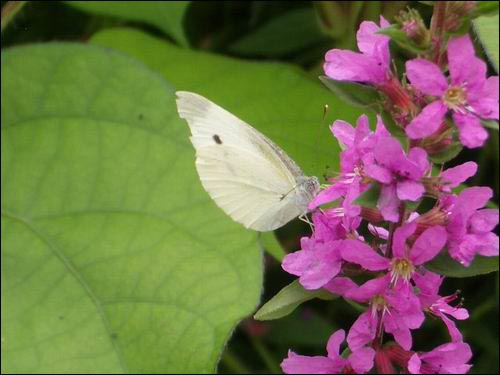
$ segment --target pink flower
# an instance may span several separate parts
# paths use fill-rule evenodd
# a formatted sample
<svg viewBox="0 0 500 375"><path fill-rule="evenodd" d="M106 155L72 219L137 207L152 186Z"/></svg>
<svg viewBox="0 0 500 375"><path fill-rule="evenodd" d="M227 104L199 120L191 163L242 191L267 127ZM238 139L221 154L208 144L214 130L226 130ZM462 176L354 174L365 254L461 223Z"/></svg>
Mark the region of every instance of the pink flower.
<svg viewBox="0 0 500 375"><path fill-rule="evenodd" d="M385 220L396 222L399 220L399 210L400 200L418 201L426 190L421 180L429 168L429 164L426 152L422 149L417 147L412 148L406 156L401 145L396 139L390 137L382 137L377 140L373 154L367 155L364 161L364 174L379 182L382 186L381 192L377 206ZM372 160L368 160L371 156Z"/></svg>
<svg viewBox="0 0 500 375"><path fill-rule="evenodd" d="M420 139L431 135L437 131L442 123L446 114L451 110L453 119L459 131L461 143L465 146L471 148L482 146L489 135L480 122L480 118L498 120L499 116L498 100L499 94L499 85L498 76L486 78L486 64L480 59L476 57L473 45L468 35L451 39L448 44L448 60L450 75L449 83L438 66L428 60L420 59L409 60L406 64L407 76L413 87L430 96L439 98L427 105L410 123L406 128L406 132L411 139Z"/></svg>
<svg viewBox="0 0 500 375"><path fill-rule="evenodd" d="M347 50L332 49L326 53L325 58L324 70L326 75L335 80L352 81L374 84L382 84L388 81L390 77L390 56L389 45L390 37L376 33L381 29L374 22L368 21L363 21L360 26L357 33L357 44L361 54ZM380 26L384 28L390 25L382 16L380 19Z"/></svg>
<svg viewBox="0 0 500 375"><path fill-rule="evenodd" d="M442 200L446 205L442 208L448 212L448 223L446 227L448 234L448 248L450 256L465 266L469 266L477 254L485 256L497 256L499 253L499 240L497 235L492 232L499 222L498 209L482 209L491 198L493 194L491 189L486 187L474 187L465 189L457 196L448 197Z"/></svg>
<svg viewBox="0 0 500 375"><path fill-rule="evenodd" d="M363 115L358 118L356 129L346 122L339 120L334 122L331 128L332 133L337 139L344 150L340 153L340 159L341 173L335 178L328 180L333 184L315 195L317 196L309 203L308 209L313 210L320 206L331 202L343 197L349 197L348 202L356 198L361 192L367 188L367 184L362 184L363 170L363 159L367 154L372 153L378 138L385 136L390 136L390 134L386 129L380 117L377 118L377 127L375 132L370 131L367 115Z"/></svg>
<svg viewBox="0 0 500 375"><path fill-rule="evenodd" d="M307 289L313 290L321 288L339 273L342 265L342 259L340 255L340 248L343 241L337 237L343 234L343 229L338 227L338 222L332 222L321 213L318 213L313 216L313 222L315 226L315 232L310 238L304 237L301 240L301 250L289 254L283 259L282 268L289 273L300 277L299 282Z"/></svg>
<svg viewBox="0 0 500 375"><path fill-rule="evenodd" d="M372 368L375 355L375 351L371 348L365 347L352 352L347 359L343 358L339 353L341 344L345 338L345 332L342 330L338 330L331 335L327 345L327 350L328 356L314 356L314 357L298 355L290 350L288 356L281 364L284 373L289 374L340 374L344 369L354 370L355 373L362 374L368 372Z"/></svg>
<svg viewBox="0 0 500 375"><path fill-rule="evenodd" d="M427 353L415 353L410 359L408 366L408 371L412 374L466 374L472 366L467 364L472 357L472 353L469 344L458 342L456 343L450 343L442 345Z"/></svg>
<svg viewBox="0 0 500 375"><path fill-rule="evenodd" d="M377 253L372 247L358 240L345 240L342 245L341 254L342 258L349 262L357 264L370 271L378 271L389 270L393 284L401 279L407 282L412 279L417 266L425 264L437 256L446 243L446 231L443 227L435 226L427 229L417 238L411 248L406 244L407 239L414 234L417 227L416 222L412 222L403 225L395 230L392 245L392 260Z"/></svg>
<svg viewBox="0 0 500 375"><path fill-rule="evenodd" d="M449 303L453 301L457 298L457 294L444 297L439 296L439 290L444 278L436 274L429 271L426 271L421 274L417 273L412 277L419 292L418 296L424 309L428 310L432 314L440 318L446 326L453 342L459 342L463 341L462 335L456 326L454 321L449 318L448 316L452 317L458 320L463 320L468 319L469 315L467 310L464 308L450 306Z"/></svg>
<svg viewBox="0 0 500 375"><path fill-rule="evenodd" d="M440 175L440 182L444 185L441 190L445 191L450 192L452 188L458 187L462 183L466 181L469 178L475 175L478 167L476 163L470 161L448 169L444 170Z"/></svg>
<svg viewBox="0 0 500 375"><path fill-rule="evenodd" d="M358 287L354 284L344 290L344 297L362 303L369 303L370 309L360 315L349 331L347 339L350 350L355 351L373 341L377 334L378 327L383 328L385 332L392 334L399 345L406 350L410 350L412 345L411 330L419 328L425 319L419 300L413 293L412 286L408 283L399 283L392 287L390 274L369 281ZM337 288L327 288L332 291Z"/></svg>

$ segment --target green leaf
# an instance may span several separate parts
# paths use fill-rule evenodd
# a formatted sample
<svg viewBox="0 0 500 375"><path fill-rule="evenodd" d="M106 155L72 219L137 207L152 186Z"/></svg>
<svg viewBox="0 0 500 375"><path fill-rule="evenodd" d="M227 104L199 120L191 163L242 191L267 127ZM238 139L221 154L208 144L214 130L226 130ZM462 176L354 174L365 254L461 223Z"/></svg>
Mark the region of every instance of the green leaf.
<svg viewBox="0 0 500 375"><path fill-rule="evenodd" d="M279 242L274 232L263 232L259 234L259 240L262 250L266 251L269 254L273 257L279 262L281 262L286 254L285 251Z"/></svg>
<svg viewBox="0 0 500 375"><path fill-rule="evenodd" d="M307 301L317 298L325 300L331 300L337 297L327 291L322 289L313 291L307 290L299 283L299 280L295 280L279 292L259 309L254 316L254 319L262 321L278 319L288 315L294 311L298 306Z"/></svg>
<svg viewBox="0 0 500 375"><path fill-rule="evenodd" d="M416 54L422 53L426 51L426 49L419 46L412 41L403 30L400 29L398 25L391 25L391 26L379 30L376 34L381 34L389 36L390 38L402 48L407 50Z"/></svg>
<svg viewBox="0 0 500 375"><path fill-rule="evenodd" d="M460 278L476 276L498 271L499 267L499 257L489 257L477 256L469 267L465 267L450 257L447 253L443 252L431 262L426 264L426 268L432 271L445 276Z"/></svg>
<svg viewBox="0 0 500 375"><path fill-rule="evenodd" d="M323 89L318 82L312 81L300 70L287 64L254 62L220 56L204 52L183 49L138 31L123 29L101 31L92 38L93 43L112 48L131 54L164 76L179 89L197 92L207 97L236 115L263 133L285 150L308 175L322 176L327 165L334 170L338 169L338 157L340 150L327 125L339 118L352 123L362 112L346 104ZM329 104L330 109L327 120L323 121L324 104Z"/></svg>
<svg viewBox="0 0 500 375"><path fill-rule="evenodd" d="M477 1L474 8L468 15L468 17L477 17L483 15L492 15L496 13L498 13L499 7L499 1L495 0L497 1Z"/></svg>
<svg viewBox="0 0 500 375"><path fill-rule="evenodd" d="M489 120L481 120L482 125L487 128L495 130L498 132L499 130L499 124L497 121Z"/></svg>
<svg viewBox="0 0 500 375"><path fill-rule="evenodd" d="M360 107L366 107L375 105L381 99L375 88L370 86L351 82L345 82L333 80L326 76L320 76L319 78L323 84L338 96L350 104Z"/></svg>
<svg viewBox="0 0 500 375"><path fill-rule="evenodd" d="M2 373L208 373L214 371L219 355L236 323L253 310L259 299L262 276L262 261L255 234L230 220L211 200L201 186L194 167L194 151L188 140L188 126L176 114L174 90L162 77L130 57L94 46L54 43L3 50L1 62L1 158L2 184L1 257Z"/></svg>
<svg viewBox="0 0 500 375"><path fill-rule="evenodd" d="M499 61L499 17L498 13L493 16L484 16L477 18L474 22L475 30L482 44L489 59L498 73Z"/></svg>
<svg viewBox="0 0 500 375"><path fill-rule="evenodd" d="M380 194L380 189L381 191L380 185L377 183L372 183L370 187L357 198L353 201L353 204L365 207L372 208L376 208Z"/></svg>
<svg viewBox="0 0 500 375"><path fill-rule="evenodd" d="M429 156L429 157L433 163L440 164L444 163L453 159L462 151L463 147L461 143L457 141L455 141L447 147L442 151Z"/></svg>
<svg viewBox="0 0 500 375"><path fill-rule="evenodd" d="M139 22L144 22L154 26L161 30L171 37L179 44L185 46L190 45L184 31L184 17L191 1L122 1L118 2L114 1L65 1L66 4L85 12Z"/></svg>
<svg viewBox="0 0 500 375"><path fill-rule="evenodd" d="M290 54L318 43L325 39L320 30L317 22L314 9L309 7L291 10L279 16L273 18L263 25L254 31L244 36L238 40L229 47L229 51L238 54L244 55L278 57Z"/></svg>

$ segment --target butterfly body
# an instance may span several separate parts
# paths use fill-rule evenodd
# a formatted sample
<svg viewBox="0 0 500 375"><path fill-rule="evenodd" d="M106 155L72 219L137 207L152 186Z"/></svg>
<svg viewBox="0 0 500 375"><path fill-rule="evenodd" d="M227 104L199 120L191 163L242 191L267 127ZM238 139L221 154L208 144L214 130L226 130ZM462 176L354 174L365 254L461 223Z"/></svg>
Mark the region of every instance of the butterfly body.
<svg viewBox="0 0 500 375"><path fill-rule="evenodd" d="M248 228L260 231L270 231L282 226L294 218L307 212L307 204L315 195L319 189L319 183L316 177L307 177L289 156L269 139L246 123L209 100L197 94L177 91L177 104L180 117L187 120L191 131L191 141L196 151L196 166L202 185L217 205L236 221Z"/></svg>

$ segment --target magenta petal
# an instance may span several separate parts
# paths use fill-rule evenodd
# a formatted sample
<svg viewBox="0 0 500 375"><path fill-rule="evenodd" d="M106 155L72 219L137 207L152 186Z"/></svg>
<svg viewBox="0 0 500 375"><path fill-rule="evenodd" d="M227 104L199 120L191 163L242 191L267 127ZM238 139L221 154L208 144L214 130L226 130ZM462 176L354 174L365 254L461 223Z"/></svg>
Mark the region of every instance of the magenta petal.
<svg viewBox="0 0 500 375"><path fill-rule="evenodd" d="M438 66L428 60L422 59L415 59L406 62L406 73L411 85L426 95L439 96L439 97L443 95L448 86L447 80Z"/></svg>
<svg viewBox="0 0 500 375"><path fill-rule="evenodd" d="M383 167L376 164L370 164L364 166L364 171L366 175L381 183L388 184L392 181L392 175L391 171L386 168Z"/></svg>
<svg viewBox="0 0 500 375"><path fill-rule="evenodd" d="M362 374L366 373L372 369L374 363L375 353L374 349L369 347L365 347L357 350L352 353L348 358L350 364L354 371L358 374Z"/></svg>
<svg viewBox="0 0 500 375"><path fill-rule="evenodd" d="M361 265L365 269L373 271L386 270L389 266L389 260L376 253L374 249L362 242L357 240L345 240L342 245L341 255L343 259L349 262Z"/></svg>
<svg viewBox="0 0 500 375"><path fill-rule="evenodd" d="M361 24L357 32L357 44L359 49L363 54L374 57L381 68L387 71L389 67L390 59L390 53L389 49L390 37L382 34L376 34L381 29L376 24L370 21L363 21Z"/></svg>
<svg viewBox="0 0 500 375"><path fill-rule="evenodd" d="M452 117L458 129L460 142L467 148L475 148L480 147L484 144L488 137L488 132L482 127L480 120L476 116L469 113L461 113L455 112Z"/></svg>
<svg viewBox="0 0 500 375"><path fill-rule="evenodd" d="M472 235L475 239L476 249L478 253L483 256L499 256L499 237L495 233L489 232L490 233L485 233L478 235Z"/></svg>
<svg viewBox="0 0 500 375"><path fill-rule="evenodd" d="M291 351L289 351L288 356L281 364L281 368L285 374L333 374L338 372L342 369L337 367L331 359L323 356L317 356L313 357L298 355Z"/></svg>
<svg viewBox="0 0 500 375"><path fill-rule="evenodd" d="M351 327L348 334L347 339L348 344L350 349L354 352L363 347L374 339L376 334L377 324L377 319L373 317L371 311L366 311L358 317L358 318Z"/></svg>
<svg viewBox="0 0 500 375"><path fill-rule="evenodd" d="M396 193L396 188L394 184L388 185L383 185L381 191L379 199L377 205L384 219L388 221L395 222L399 221L399 200Z"/></svg>
<svg viewBox="0 0 500 375"><path fill-rule="evenodd" d="M399 258L406 258L407 256L406 251L407 247L406 245L406 241L415 231L417 227L416 222L412 222L403 225L395 230L393 238L393 244L392 248L394 257Z"/></svg>
<svg viewBox="0 0 500 375"><path fill-rule="evenodd" d="M340 346L345 339L345 331L341 329L336 331L330 336L330 337L327 344L327 350L328 356L332 359L339 357Z"/></svg>
<svg viewBox="0 0 500 375"><path fill-rule="evenodd" d="M447 233L444 227L439 226L435 226L424 231L416 240L411 250L411 259L414 265L421 265L433 259L444 247L447 241Z"/></svg>
<svg viewBox="0 0 500 375"><path fill-rule="evenodd" d="M440 313L439 315L443 322L446 326L450 335L452 342L461 342L463 339L462 335L453 321L444 315L444 314Z"/></svg>
<svg viewBox="0 0 500 375"><path fill-rule="evenodd" d="M407 135L412 139L420 139L431 135L437 131L441 125L444 119L444 117L448 109L444 103L440 100L436 100L425 107L423 109L410 123L405 130Z"/></svg>
<svg viewBox="0 0 500 375"><path fill-rule="evenodd" d="M355 133L355 129L348 123L344 121L340 120L336 120L331 126L331 130L333 134L337 139L340 142L344 145L348 147L352 147L354 143Z"/></svg>
<svg viewBox="0 0 500 375"><path fill-rule="evenodd" d="M470 229L472 233L483 233L492 231L498 224L499 220L499 211L496 209L483 209L477 211L470 219L469 226L470 224Z"/></svg>
<svg viewBox="0 0 500 375"><path fill-rule="evenodd" d="M417 353L416 353L412 355L408 363L408 369L409 373L414 374L421 374L420 370L422 364L420 359Z"/></svg>
<svg viewBox="0 0 500 375"><path fill-rule="evenodd" d="M442 181L446 183L449 187L453 188L456 187L467 180L469 178L475 175L478 167L476 163L470 161L457 166L452 168L447 169L441 173L441 177Z"/></svg>
<svg viewBox="0 0 500 375"><path fill-rule="evenodd" d="M386 275L368 281L359 287L350 289L346 294L346 298L362 303L367 302L375 295L383 294L389 286L391 281L391 275Z"/></svg>
<svg viewBox="0 0 500 375"><path fill-rule="evenodd" d="M329 203L338 199L342 197L346 192L346 186L341 184L337 184L328 187L318 193L315 197L308 205L308 209L311 211L324 204Z"/></svg>
<svg viewBox="0 0 500 375"><path fill-rule="evenodd" d="M419 147L415 147L411 148L408 154L408 159L415 163L420 169L422 173L426 171L430 168L427 152L423 149Z"/></svg>
<svg viewBox="0 0 500 375"><path fill-rule="evenodd" d="M479 115L480 118L499 120L499 80L498 76L494 76L488 78L482 90L477 90L472 92L468 91L467 95L467 99L474 112Z"/></svg>
<svg viewBox="0 0 500 375"><path fill-rule="evenodd" d="M493 196L493 190L488 187L483 187L477 186L475 187L467 188L460 192L456 201L455 205L457 209L463 210L467 210L473 212L485 206L488 202Z"/></svg>
<svg viewBox="0 0 500 375"><path fill-rule="evenodd" d="M386 78L386 72L378 64L376 59L370 56L345 50L334 49L327 52L325 56L326 61L323 67L326 75L331 78L337 80L353 81L376 84L384 82Z"/></svg>
<svg viewBox="0 0 500 375"><path fill-rule="evenodd" d="M369 121L368 116L364 115L362 115L358 117L355 130L354 141L355 144L358 144L363 141L363 139L369 135L371 131L370 130Z"/></svg>
<svg viewBox="0 0 500 375"><path fill-rule="evenodd" d="M287 272L293 275L300 276L310 265L313 261L314 257L311 251L298 250L285 256L282 262L282 268Z"/></svg>
<svg viewBox="0 0 500 375"><path fill-rule="evenodd" d="M375 159L379 164L391 170L398 170L402 161L406 160L406 156L400 143L396 139L388 137L383 137L378 140L374 152Z"/></svg>
<svg viewBox="0 0 500 375"><path fill-rule="evenodd" d="M483 85L486 77L486 64L481 60L475 56L475 52L473 44L468 34L460 37L451 38L448 43L448 64L452 83L457 86L466 85L469 90L473 90Z"/></svg>
<svg viewBox="0 0 500 375"><path fill-rule="evenodd" d="M358 288L358 285L350 279L346 277L335 277L324 286L324 288L332 293L337 295L344 296L351 290Z"/></svg>
<svg viewBox="0 0 500 375"><path fill-rule="evenodd" d="M333 256L326 256L320 257L318 256L315 260L303 273L300 277L300 282L302 286L306 289L311 290L315 290L321 288L326 284L334 277L338 274L341 268L341 262Z"/></svg>
<svg viewBox="0 0 500 375"><path fill-rule="evenodd" d="M407 180L397 182L397 195L400 200L405 200L416 201L420 199L424 193L425 189L422 183L415 181Z"/></svg>

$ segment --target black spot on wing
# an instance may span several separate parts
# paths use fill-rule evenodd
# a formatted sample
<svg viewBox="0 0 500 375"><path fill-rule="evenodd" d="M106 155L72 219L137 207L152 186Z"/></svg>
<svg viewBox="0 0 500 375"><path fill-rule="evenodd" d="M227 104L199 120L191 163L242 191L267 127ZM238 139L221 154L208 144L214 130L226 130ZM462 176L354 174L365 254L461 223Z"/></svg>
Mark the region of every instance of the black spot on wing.
<svg viewBox="0 0 500 375"><path fill-rule="evenodd" d="M213 137L214 140L216 144L217 144L221 145L222 143L222 141L220 137L216 134L214 134Z"/></svg>

